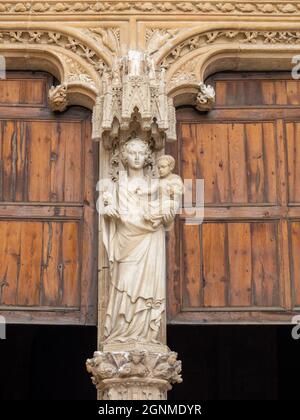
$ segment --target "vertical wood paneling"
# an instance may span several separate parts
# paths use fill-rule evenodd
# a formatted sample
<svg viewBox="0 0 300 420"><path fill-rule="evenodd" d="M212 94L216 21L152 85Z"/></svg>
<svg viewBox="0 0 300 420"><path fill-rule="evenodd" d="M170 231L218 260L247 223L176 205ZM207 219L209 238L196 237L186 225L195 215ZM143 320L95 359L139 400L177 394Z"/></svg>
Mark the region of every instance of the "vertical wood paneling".
<svg viewBox="0 0 300 420"><path fill-rule="evenodd" d="M182 237L184 252L183 259L184 257L184 271L185 283L184 304L185 306L196 307L203 304L203 278L201 278L201 264L202 258L200 234L200 226L183 225L183 237Z"/></svg>
<svg viewBox="0 0 300 420"><path fill-rule="evenodd" d="M21 306L35 306L39 305L40 299L40 280L42 256L42 224L34 222L24 222L21 226L21 232L20 241L21 245L20 266L20 270L17 288L17 303Z"/></svg>
<svg viewBox="0 0 300 420"><path fill-rule="evenodd" d="M263 147L262 128L261 124L257 124L247 124L245 127L245 132L247 148L248 179L248 195L249 203L263 203L265 200L265 196L264 183L265 177L263 159L264 161Z"/></svg>
<svg viewBox="0 0 300 420"><path fill-rule="evenodd" d="M300 221L294 221L290 223L290 229L291 251L291 270L293 285L293 306L300 307Z"/></svg>
<svg viewBox="0 0 300 420"><path fill-rule="evenodd" d="M226 306L227 300L228 283L229 279L227 273L226 248L227 244L225 243L226 235L226 226L222 223L215 223L207 224L206 223L202 226L203 232L203 272L204 294L204 307L219 306Z"/></svg>
<svg viewBox="0 0 300 420"><path fill-rule="evenodd" d="M63 285L61 280L59 266L61 262L62 232L62 224L54 222L45 222L43 225L43 255L41 279L42 287L41 306L60 306L62 298Z"/></svg>
<svg viewBox="0 0 300 420"><path fill-rule="evenodd" d="M81 124L78 122L73 122L72 124L64 125L60 125L59 129L60 130L60 136L65 138L66 159L65 162L65 191L64 198L66 202L79 201L82 199L82 186L81 184L83 180L81 180L82 175L82 153Z"/></svg>
<svg viewBox="0 0 300 420"><path fill-rule="evenodd" d="M79 241L78 234L78 226L73 223L64 223L62 233L62 258L60 263L59 269L62 273L62 289L63 293L62 304L64 306L75 306L79 304L79 254L78 245Z"/></svg>
<svg viewBox="0 0 300 420"><path fill-rule="evenodd" d="M290 203L300 203L300 185L299 181L300 177L300 123L287 122L286 125L286 136L287 150L288 172L289 198Z"/></svg>
<svg viewBox="0 0 300 420"><path fill-rule="evenodd" d="M256 223L251 225L252 246L251 250L252 254L253 274L253 302L254 306L279 306L279 268L277 264L278 259L277 246L277 227L275 223Z"/></svg>
<svg viewBox="0 0 300 420"><path fill-rule="evenodd" d="M51 142L51 138L53 134L53 123L42 121L36 121L33 123L27 124L28 130L28 136L30 139L28 150L28 158L29 162L28 169L28 175L29 179L28 186L28 197L29 201L49 201L50 179L50 162Z"/></svg>
<svg viewBox="0 0 300 420"><path fill-rule="evenodd" d="M219 205L229 203L235 204L276 203L277 199L276 154L277 154L274 123L253 123L249 124L239 123L221 123L209 124L204 123L200 124L182 124L182 131L182 176L186 179L204 178L205 188L205 204Z"/></svg>
<svg viewBox="0 0 300 420"><path fill-rule="evenodd" d="M16 79L10 79L0 80L0 104L4 104L11 105L15 104L30 105L41 105L45 102L45 98L44 91L46 88L46 79Z"/></svg>
<svg viewBox="0 0 300 420"><path fill-rule="evenodd" d="M0 123L0 202L0 308L10 309L4 315L24 322L30 318L34 322L41 322L95 324L97 309L96 303L97 293L97 221L95 205L95 186L98 179L98 145L91 140L91 126L89 113L83 109L68 109L64 114L56 115L46 108L47 89L51 78L43 73L35 74L28 78L28 73L8 73L6 81L0 81L0 100L2 112Z"/></svg>
<svg viewBox="0 0 300 420"><path fill-rule="evenodd" d="M300 307L300 260L298 256L300 247L300 147L300 126L295 108L300 106L300 81L288 80L288 74L281 78L276 74L270 78L267 74L251 74L247 77L226 73L213 76L209 82L216 85L216 110L206 115L199 115L187 109L178 112L182 117L179 134L180 140L179 159L185 163L181 167L181 176L204 178L205 186L205 220L201 226L185 225L185 218L181 216L182 235L181 270L181 297L176 296L176 305L170 302L177 314L183 306L184 310L180 315L180 320L194 321L199 318L204 322L216 319L229 322L233 319L253 320L260 312L259 319L280 319L279 307L289 312L294 307ZM249 120L246 114L249 108Z"/></svg>
<svg viewBox="0 0 300 420"><path fill-rule="evenodd" d="M228 133L227 135L229 147L230 165L231 194L232 199L232 203L246 203L248 198L247 195L248 188L247 185L247 173L244 134L243 124L232 124L228 126Z"/></svg>
<svg viewBox="0 0 300 420"><path fill-rule="evenodd" d="M230 295L230 302L231 306L251 306L252 302L251 300L252 290L252 265L251 242L251 238L250 223L228 223L228 239L229 261Z"/></svg>

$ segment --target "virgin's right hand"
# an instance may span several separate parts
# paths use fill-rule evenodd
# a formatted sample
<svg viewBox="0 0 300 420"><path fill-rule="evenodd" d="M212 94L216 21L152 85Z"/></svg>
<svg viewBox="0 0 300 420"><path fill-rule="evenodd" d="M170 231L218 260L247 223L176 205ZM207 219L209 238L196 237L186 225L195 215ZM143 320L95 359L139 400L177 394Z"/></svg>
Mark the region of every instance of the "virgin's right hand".
<svg viewBox="0 0 300 420"><path fill-rule="evenodd" d="M120 217L118 212L117 209L112 206L106 206L104 209L104 215L108 217L114 218L116 219Z"/></svg>

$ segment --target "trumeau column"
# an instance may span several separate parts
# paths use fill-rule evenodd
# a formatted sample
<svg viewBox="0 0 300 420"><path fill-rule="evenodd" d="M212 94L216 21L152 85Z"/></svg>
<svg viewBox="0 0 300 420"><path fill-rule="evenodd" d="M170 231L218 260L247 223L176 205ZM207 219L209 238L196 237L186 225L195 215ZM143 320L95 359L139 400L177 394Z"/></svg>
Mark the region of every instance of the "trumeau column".
<svg viewBox="0 0 300 420"><path fill-rule="evenodd" d="M103 76L103 94L97 98L93 114L93 138L101 140L101 149L109 156L110 164L105 173L109 172L109 178L100 183L98 205L101 216L101 238L107 257L109 269L103 272L101 290L106 296L101 296L100 321L100 348L86 364L101 398L108 400L141 400L166 399L166 392L176 383L181 383L181 362L177 360L177 354L168 348L166 342L166 284L165 230L170 228L181 202L183 185L180 177L172 173L175 163L171 156L163 155L165 140L176 141L176 121L173 100L167 97L164 69L157 70L147 54L132 50L126 57L116 58L111 70L106 71Z"/></svg>

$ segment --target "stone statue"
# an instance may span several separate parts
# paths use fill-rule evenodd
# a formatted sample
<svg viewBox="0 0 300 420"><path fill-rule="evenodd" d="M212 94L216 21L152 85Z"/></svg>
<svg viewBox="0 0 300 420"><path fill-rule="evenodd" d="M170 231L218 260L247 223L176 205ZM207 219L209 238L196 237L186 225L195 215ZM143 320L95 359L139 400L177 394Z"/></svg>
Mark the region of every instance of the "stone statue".
<svg viewBox="0 0 300 420"><path fill-rule="evenodd" d="M159 337L162 315L165 310L165 229L173 222L175 215L174 208L178 206L178 199L182 192L180 177L171 173L174 167L174 158L164 156L158 160L160 179L156 180L145 172L152 158L150 147L148 143L138 138L133 138L124 143L120 148L120 158L124 166L125 170L114 183L112 180L100 194L100 211L103 215L103 239L111 266L111 282L105 324L105 344L118 343L151 343L160 344ZM172 192L169 199L166 198L167 190Z"/></svg>
<svg viewBox="0 0 300 420"><path fill-rule="evenodd" d="M150 222L154 228L158 227L164 220L164 215L168 213L168 212L174 216L178 211L180 207L182 194L183 194L183 184L180 176L172 173L175 166L175 159L169 155L163 155L157 159L157 166L160 179L159 181L158 194L158 198L156 201L149 203L148 207L145 211L144 219Z"/></svg>

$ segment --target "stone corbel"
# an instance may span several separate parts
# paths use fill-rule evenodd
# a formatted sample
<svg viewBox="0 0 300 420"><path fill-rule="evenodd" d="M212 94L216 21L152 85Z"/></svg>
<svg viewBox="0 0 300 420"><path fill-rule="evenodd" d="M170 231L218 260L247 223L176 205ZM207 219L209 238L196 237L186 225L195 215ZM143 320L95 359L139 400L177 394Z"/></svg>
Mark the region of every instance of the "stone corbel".
<svg viewBox="0 0 300 420"><path fill-rule="evenodd" d="M199 82L195 74L191 73L177 73L171 80L168 84L168 96L173 98L175 106L190 105L196 108L197 110L202 112L211 110L213 108L215 101L215 90L211 85L207 85L203 82Z"/></svg>
<svg viewBox="0 0 300 420"><path fill-rule="evenodd" d="M68 84L64 83L57 86L52 86L49 91L48 94L49 103L50 109L54 112L64 112L68 105L67 89L67 85Z"/></svg>
<svg viewBox="0 0 300 420"><path fill-rule="evenodd" d="M199 93L197 94L195 108L199 111L208 111L212 109L214 105L215 101L215 91L213 87L211 85L207 85L200 81L199 86Z"/></svg>

